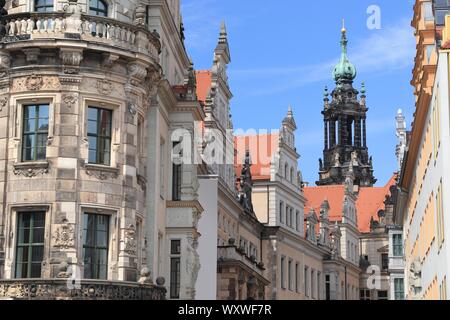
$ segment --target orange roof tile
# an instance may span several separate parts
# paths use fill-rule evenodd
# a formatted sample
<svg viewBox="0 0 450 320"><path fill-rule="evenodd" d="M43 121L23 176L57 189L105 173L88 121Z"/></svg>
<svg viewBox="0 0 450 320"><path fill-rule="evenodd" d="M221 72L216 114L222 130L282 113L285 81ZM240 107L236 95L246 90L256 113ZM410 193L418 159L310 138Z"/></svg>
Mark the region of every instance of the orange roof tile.
<svg viewBox="0 0 450 320"><path fill-rule="evenodd" d="M277 132L272 134L241 136L236 136L235 139L235 161L234 159L236 176L240 178L243 163L245 159L246 150L249 150L252 164L251 171L253 180L270 180L270 169L273 157L278 147L279 135Z"/></svg>
<svg viewBox="0 0 450 320"><path fill-rule="evenodd" d="M196 71L197 92L197 96L199 101L205 102L206 98L211 87L211 71L205 70L201 70L203 71Z"/></svg>
<svg viewBox="0 0 450 320"><path fill-rule="evenodd" d="M360 189L356 204L357 212L358 227L359 231L365 233L370 232L370 222L372 217L376 220L378 220L378 212L385 209L384 201L390 194L390 187L395 184L397 178L397 174L394 174L393 176L384 187L364 187ZM309 212L310 208L319 209L324 200L328 200L330 206L329 217L330 221L341 221L342 217L343 201L345 193L345 186L341 185L333 186L305 187L304 192L307 201L305 205L305 213Z"/></svg>

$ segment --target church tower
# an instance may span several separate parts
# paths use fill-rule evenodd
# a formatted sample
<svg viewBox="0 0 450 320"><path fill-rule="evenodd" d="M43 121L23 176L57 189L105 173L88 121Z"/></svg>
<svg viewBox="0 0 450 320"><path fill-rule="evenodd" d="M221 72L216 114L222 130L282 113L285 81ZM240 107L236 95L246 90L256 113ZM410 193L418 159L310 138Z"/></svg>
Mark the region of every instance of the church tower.
<svg viewBox="0 0 450 320"><path fill-rule="evenodd" d="M331 92L331 102L327 86L324 93L324 109L322 113L324 117L324 146L323 159L319 159L319 186L344 184L348 172L352 171L355 178L354 184L361 187L372 187L376 181L373 175L372 159L368 152L366 130L366 114L368 110L366 106L366 90L363 82L360 93L352 86L357 74L356 68L349 60L347 54L347 47L348 43L345 26L341 32L341 59L334 69L333 75L336 85L335 89ZM362 94L358 101L358 93Z"/></svg>

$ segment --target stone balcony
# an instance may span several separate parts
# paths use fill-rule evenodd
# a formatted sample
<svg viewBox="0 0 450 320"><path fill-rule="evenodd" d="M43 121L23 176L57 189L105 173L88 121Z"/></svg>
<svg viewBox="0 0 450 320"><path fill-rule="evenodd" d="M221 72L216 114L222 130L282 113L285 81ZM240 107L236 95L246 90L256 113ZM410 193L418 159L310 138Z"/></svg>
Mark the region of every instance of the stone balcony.
<svg viewBox="0 0 450 320"><path fill-rule="evenodd" d="M92 280L81 280L79 283L73 284L67 279L10 279L8 280L0 279L0 300L165 300L166 293L166 289L161 286L142 284L131 282Z"/></svg>
<svg viewBox="0 0 450 320"><path fill-rule="evenodd" d="M48 40L52 40L55 47L61 46L65 40L69 42L71 47L76 47L77 43L73 40L80 40L80 47L88 47L85 43L111 47L117 49L121 49L149 56L157 61L161 47L159 39L159 35L155 32L148 31L146 25L139 21L132 24L105 17L88 15L79 13L55 12L25 12L7 15L2 17L0 23L5 26L6 33L0 40L0 46L7 48L12 45L14 49L21 45L30 46L29 41ZM48 42L46 46L52 46Z"/></svg>
<svg viewBox="0 0 450 320"><path fill-rule="evenodd" d="M239 262L246 266L250 269L258 273L263 272L264 268L263 264L257 262L255 257L250 258L245 254L244 250L237 247L233 245L226 246L218 246L218 262Z"/></svg>

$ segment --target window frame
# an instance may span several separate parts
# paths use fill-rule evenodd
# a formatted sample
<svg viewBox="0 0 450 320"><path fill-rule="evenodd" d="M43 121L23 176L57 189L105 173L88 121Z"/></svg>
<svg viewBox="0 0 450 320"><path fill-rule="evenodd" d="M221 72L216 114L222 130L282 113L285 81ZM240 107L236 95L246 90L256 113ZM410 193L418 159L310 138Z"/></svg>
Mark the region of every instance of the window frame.
<svg viewBox="0 0 450 320"><path fill-rule="evenodd" d="M82 212L82 249L82 259L84 267L83 274L83 279L100 280L107 280L109 274L110 258L109 260L110 251L111 243L110 245L111 237L111 216L107 214L101 213L97 213L87 210ZM99 274L98 265L91 271L97 275L93 277L91 276L87 277L86 274L85 252L85 248L91 249L95 251L94 257L98 258L98 254L97 250L106 250L106 259L105 274L105 278L100 277ZM88 247L85 243L84 232L86 227L84 223L86 215L91 215L95 217L94 224L94 246L89 245ZM97 234L99 230L97 228L98 220L99 216L108 218L106 224L107 228L106 233L106 247L100 246L97 243ZM98 261L98 259L93 260Z"/></svg>
<svg viewBox="0 0 450 320"><path fill-rule="evenodd" d="M33 12L38 12L42 13L49 12L53 12L54 10L54 1L52 0L43 0L45 3L46 4L41 5L37 5L37 4L39 0L34 0L33 3ZM40 9L42 8L45 10L37 10ZM50 2L52 4L49 4L46 2ZM49 8L51 8L50 10L46 10Z"/></svg>
<svg viewBox="0 0 450 320"><path fill-rule="evenodd" d="M170 277L169 286L169 291L170 299L180 299L181 287L181 247L181 239L170 239L170 258L169 256L170 268L169 273ZM174 250L174 244L178 242L177 250ZM176 272L176 277L174 277L174 272Z"/></svg>
<svg viewBox="0 0 450 320"><path fill-rule="evenodd" d="M16 212L15 218L16 222L15 227L16 237L14 247L14 279L26 279L35 278L37 277L32 277L32 272L31 268L33 263L32 258L33 251L29 250L36 246L42 247L42 255L40 269L40 274L41 274L38 278L40 278L42 274L42 261L44 261L46 245L45 235L47 219L45 209L40 209L25 211L20 211ZM20 225L20 217L25 214L30 214L31 216L28 236L30 241L26 242L19 243ZM24 278L23 276L19 277L17 276L18 272L18 267L19 263L24 264L23 262L19 262L18 257L18 252L20 247L28 247L27 262L26 260L27 268L27 274ZM33 242L34 234L34 229L38 229L37 228L33 228L36 214L43 214L43 226L39 228L43 229L43 242Z"/></svg>
<svg viewBox="0 0 450 320"><path fill-rule="evenodd" d="M108 1L102 0L89 0L88 7L89 16L90 15L94 16L107 17L109 16L109 5ZM99 3L100 3L105 7L104 9L100 9L99 7ZM91 6L92 1L93 3L94 1L96 5L95 7ZM95 14L92 13L95 12ZM98 14L101 13L103 14Z"/></svg>
<svg viewBox="0 0 450 320"><path fill-rule="evenodd" d="M47 157L47 142L49 138L51 115L50 117L51 107L50 103L42 102L35 103L25 103L20 106L21 112L20 116L21 120L20 137L21 137L20 156L21 162L32 162L45 161ZM35 109L34 126L35 126L34 131L25 131L27 126L26 125L27 121L34 118L26 118L27 113L25 110L32 107L36 108ZM30 148L34 150L31 159L25 159L25 154L26 147L25 138L28 136L33 136L35 141ZM44 148L44 157L39 159L38 155L38 136L45 136L45 145L39 147L40 148ZM41 119L47 119L47 130L39 130L38 124ZM47 107L47 118L40 118L40 107Z"/></svg>
<svg viewBox="0 0 450 320"><path fill-rule="evenodd" d="M88 142L88 164L104 166L108 167L112 166L113 160L113 130L114 114L114 110L89 104L88 103L86 110L86 135ZM106 112L109 113L109 120L110 118L109 127L109 135L101 135L101 121L99 121L102 112ZM103 154L103 160L105 156L105 151L100 152L99 143L100 140L109 140L109 159L108 163L99 160L102 152ZM89 132L89 122L94 120L89 119L89 109L96 109L97 113L97 120L96 133L94 134ZM90 145L89 140L90 136L97 139L95 153L96 151L96 161L94 162L90 160L90 151L93 150Z"/></svg>

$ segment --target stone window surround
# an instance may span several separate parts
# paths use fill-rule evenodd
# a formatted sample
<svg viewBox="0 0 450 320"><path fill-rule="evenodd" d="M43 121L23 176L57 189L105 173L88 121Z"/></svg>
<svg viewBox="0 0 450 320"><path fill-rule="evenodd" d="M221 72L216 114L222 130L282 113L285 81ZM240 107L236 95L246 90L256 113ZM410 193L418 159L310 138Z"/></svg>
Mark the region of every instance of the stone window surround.
<svg viewBox="0 0 450 320"><path fill-rule="evenodd" d="M121 110L125 109L125 105L122 103L113 102L87 95L82 97L81 96L82 101L81 110L84 110L80 114L82 126L81 127L81 133L82 139L87 143L82 147L81 156L83 158L86 168L93 170L118 172L118 160L120 144L120 139L122 131L121 125L124 121ZM96 164L90 164L88 161L88 142L87 127L88 125L87 120L88 116L87 115L89 107L94 107L106 109L112 111L111 138L111 157L109 166Z"/></svg>
<svg viewBox="0 0 450 320"><path fill-rule="evenodd" d="M36 104L49 104L49 117L48 139L49 143L54 138L55 110L55 104L58 103L57 96L54 94L37 93L32 96L28 95L14 95L12 98L12 105L15 106L13 112L13 120L14 122L12 135L17 147L13 155L16 159L15 166L18 166L24 169L28 168L33 168L37 166L41 167L44 164L49 162L45 161L22 161L22 148L23 116L23 110L25 105Z"/></svg>
<svg viewBox="0 0 450 320"><path fill-rule="evenodd" d="M83 232L83 218L85 213L100 214L109 216L109 232L108 255L108 269L107 280L119 280L114 278L114 270L113 265L118 265L119 261L119 251L120 235L119 210L112 209L109 207L97 206L89 204L89 205L80 204L78 212L81 213L78 215L76 224L77 228L78 241L76 241L77 259L79 261L80 271L80 277L84 278L83 246L83 240L82 236Z"/></svg>
<svg viewBox="0 0 450 320"><path fill-rule="evenodd" d="M6 240L5 247L5 271L4 275L5 279L13 279L15 274L16 245L17 241L17 215L22 212L39 211L45 211L45 229L43 261L50 260L50 253L51 237L49 236L51 227L52 215L52 206L49 204L19 204L8 207L10 209L6 211L11 213L7 215L5 223L6 225L5 234L9 235ZM41 272L44 273L44 267Z"/></svg>

